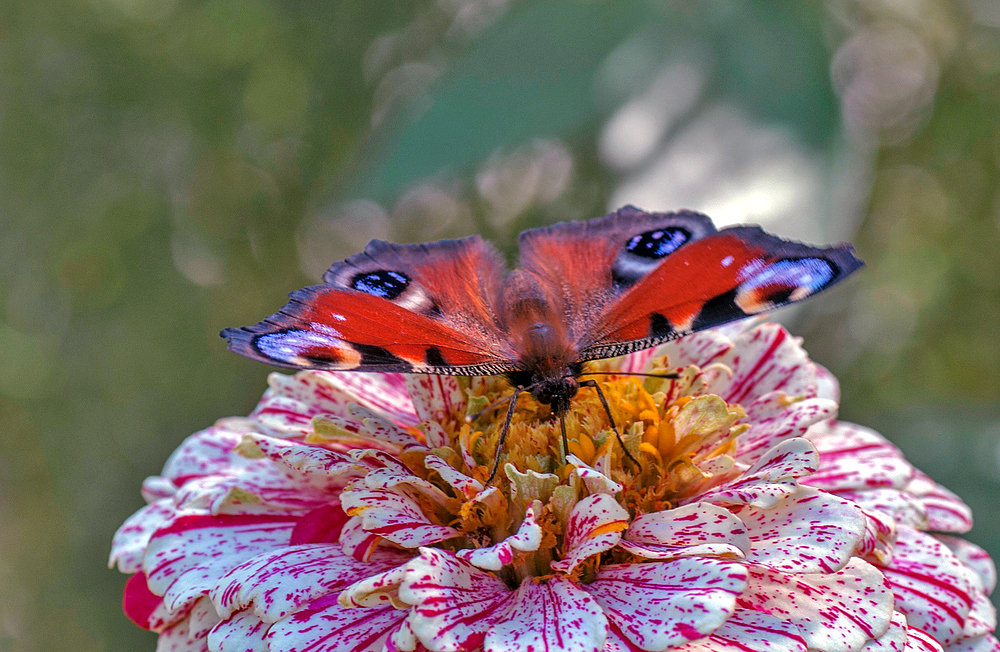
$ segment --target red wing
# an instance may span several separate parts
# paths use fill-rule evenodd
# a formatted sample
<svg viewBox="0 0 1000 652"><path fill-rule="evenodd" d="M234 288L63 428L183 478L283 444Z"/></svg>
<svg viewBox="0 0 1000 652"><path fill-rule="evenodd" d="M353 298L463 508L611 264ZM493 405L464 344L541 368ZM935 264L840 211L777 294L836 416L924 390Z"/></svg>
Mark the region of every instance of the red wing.
<svg viewBox="0 0 1000 652"><path fill-rule="evenodd" d="M686 244L667 256L650 272L607 307L596 322L590 340L581 346L580 361L610 357L649 347L685 334L723 324L802 300L837 283L863 264L848 245L820 248L783 240L765 233L757 227L733 227Z"/></svg>
<svg viewBox="0 0 1000 652"><path fill-rule="evenodd" d="M494 313L495 299L503 270L498 254L478 237L416 245L398 245L374 240L360 253L332 266L324 277L326 285L312 286L293 292L281 311L253 326L223 330L230 349L242 355L278 366L338 370L415 372L460 375L489 375L515 370L515 355L505 334L497 328Z"/></svg>
<svg viewBox="0 0 1000 652"><path fill-rule="evenodd" d="M655 244L669 251L715 232L715 228L707 216L689 211L670 213L647 213L630 205L611 214L591 221L563 223L523 232L519 238L522 268L536 277L560 305L561 313L565 315L571 340L579 344L590 341L596 321L612 302L658 264L664 252L653 258L636 254L629 246L645 234L660 234Z"/></svg>

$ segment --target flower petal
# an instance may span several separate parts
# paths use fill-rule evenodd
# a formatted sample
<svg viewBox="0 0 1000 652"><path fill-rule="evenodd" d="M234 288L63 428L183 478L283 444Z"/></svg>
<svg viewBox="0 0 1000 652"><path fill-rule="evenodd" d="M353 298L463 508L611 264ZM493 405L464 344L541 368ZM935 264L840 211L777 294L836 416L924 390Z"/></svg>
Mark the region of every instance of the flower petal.
<svg viewBox="0 0 1000 652"><path fill-rule="evenodd" d="M469 498L484 490L483 484L477 480L465 474L460 472L436 455L427 455L424 459L425 466L428 470L437 472L446 483L453 488L458 496Z"/></svg>
<svg viewBox="0 0 1000 652"><path fill-rule="evenodd" d="M398 492L384 489L353 489L344 491L341 495L341 503L346 513L352 516L360 516L363 529L409 549L455 537L460 533L453 528L433 523L424 513L416 501Z"/></svg>
<svg viewBox="0 0 1000 652"><path fill-rule="evenodd" d="M623 486L606 475L589 466L573 454L567 456L566 461L574 466L573 472L581 479L586 487L588 492L592 494L606 494L614 496L623 490Z"/></svg>
<svg viewBox="0 0 1000 652"><path fill-rule="evenodd" d="M886 632L877 638L870 641L863 647L861 652L904 652L907 638L907 631L908 627L905 616L899 612L893 612L889 627Z"/></svg>
<svg viewBox="0 0 1000 652"><path fill-rule="evenodd" d="M769 509L750 507L738 513L746 528L752 544L746 561L791 573L835 572L845 566L865 534L867 522L863 513L856 505L833 495L811 488L801 487L797 492L786 497Z"/></svg>
<svg viewBox="0 0 1000 652"><path fill-rule="evenodd" d="M916 472L898 449L875 431L850 423L838 422L834 424L821 424L809 430L806 437L815 444L820 456L820 469L802 482L828 491L861 490L882 487L902 488L912 479Z"/></svg>
<svg viewBox="0 0 1000 652"><path fill-rule="evenodd" d="M797 479L814 471L818 466L818 455L813 444L802 438L791 438L783 441L767 451L756 463L734 480L723 484L717 488L692 500L723 505L750 505L766 508L774 505L785 496L795 491L798 484Z"/></svg>
<svg viewBox="0 0 1000 652"><path fill-rule="evenodd" d="M569 573L580 563L589 557L613 548L622 539L622 531L628 527L629 514L613 497L606 494L595 494L583 499L574 505L569 517L564 538L564 554L562 559L551 563L551 569L560 572Z"/></svg>
<svg viewBox="0 0 1000 652"><path fill-rule="evenodd" d="M169 527L159 530L151 539L144 558L144 565L150 590L157 595L162 595L169 610L176 610L212 589L223 574L260 553L286 546L296 517L291 515L246 515L242 516L187 516L176 520Z"/></svg>
<svg viewBox="0 0 1000 652"><path fill-rule="evenodd" d="M152 535L178 517L178 513L170 500L160 500L144 507L128 518L113 536L112 548L109 560L109 568L117 565L120 572L132 574L139 572L142 567L142 557Z"/></svg>
<svg viewBox="0 0 1000 652"><path fill-rule="evenodd" d="M256 615L266 622L275 622L320 597L340 590L352 583L391 567L391 563L364 563L347 556L337 545L323 544L290 546L256 556L233 569L220 579L209 593L220 615L227 619L232 613L252 607Z"/></svg>
<svg viewBox="0 0 1000 652"><path fill-rule="evenodd" d="M748 588L739 599L739 606L779 617L797 626L799 634L811 649L834 652L851 652L862 649L869 640L877 638L888 630L893 611L893 597L877 568L855 557L843 570L830 574L790 574L760 566L751 566Z"/></svg>
<svg viewBox="0 0 1000 652"><path fill-rule="evenodd" d="M318 600L308 607L272 625L264 636L269 650L285 652L368 652L379 650L395 630L402 625L407 613L390 606L371 608L343 608L335 600L333 595Z"/></svg>
<svg viewBox="0 0 1000 652"><path fill-rule="evenodd" d="M544 650L550 652L600 652L604 647L607 630L607 619L595 599L564 577L555 576L542 584L529 580L522 583L513 599L510 610L503 621L494 626L485 637L484 652L506 652L510 650Z"/></svg>
<svg viewBox="0 0 1000 652"><path fill-rule="evenodd" d="M946 647L944 652L1000 652L1000 642L992 635L985 635L980 637L964 639Z"/></svg>
<svg viewBox="0 0 1000 652"><path fill-rule="evenodd" d="M380 607L388 604L398 609L403 609L407 606L397 598L398 588L405 574L405 565L401 564L379 573L373 574L356 582L342 591L337 598L338 604L346 608L357 607Z"/></svg>
<svg viewBox="0 0 1000 652"><path fill-rule="evenodd" d="M445 551L431 548L420 548L420 556L407 564L404 578L399 590L399 597L405 602L414 606L413 611L416 615L408 621L416 636L427 647L438 652L465 652L474 650L482 645L489 630L506 616L515 596L502 581Z"/></svg>
<svg viewBox="0 0 1000 652"><path fill-rule="evenodd" d="M904 652L943 652L944 649L941 644L928 634L912 626L908 626L907 631L907 638Z"/></svg>
<svg viewBox="0 0 1000 652"><path fill-rule="evenodd" d="M927 517L927 529L942 532L964 533L969 531L972 527L972 516L971 509L956 495L938 484L925 475L918 472L912 481L906 486L905 490L922 504L926 511Z"/></svg>
<svg viewBox="0 0 1000 652"><path fill-rule="evenodd" d="M208 642L206 636L193 636L190 630L191 624L190 619L184 619L161 633L157 641L156 652L208 652Z"/></svg>
<svg viewBox="0 0 1000 652"><path fill-rule="evenodd" d="M800 637L796 626L792 623L767 614L737 608L733 616L706 638L676 648L676 652L746 652L760 650L771 652L805 652L807 648L804 640Z"/></svg>
<svg viewBox="0 0 1000 652"><path fill-rule="evenodd" d="M633 520L619 546L632 554L652 559L664 560L690 556L705 556L710 557L725 556L743 558L750 549L750 541L742 521L726 509L707 503L696 503L668 510L642 515Z"/></svg>
<svg viewBox="0 0 1000 652"><path fill-rule="evenodd" d="M729 403L748 404L765 394L779 390L791 396L800 397L811 397L816 395L817 385L815 369L797 338L793 338L783 327L774 323L765 323L735 337L733 349L716 361L729 366L733 371L733 375L721 396Z"/></svg>
<svg viewBox="0 0 1000 652"><path fill-rule="evenodd" d="M992 593L997 583L997 572L994 563L987 552L977 545L964 539L947 535L934 535L937 539L951 550L961 561L978 575L984 592L988 595Z"/></svg>
<svg viewBox="0 0 1000 652"><path fill-rule="evenodd" d="M605 566L598 573L594 582L582 588L591 594L603 608L612 629L628 644L647 650L664 650L705 636L722 626L735 610L736 597L746 588L747 568L740 563L704 558L682 558L667 562Z"/></svg>
<svg viewBox="0 0 1000 652"><path fill-rule="evenodd" d="M524 519L515 534L494 545L484 548L458 550L457 556L482 569L496 571L511 563L514 559L515 554L514 550L527 551L533 551L539 548L544 532L536 520L542 509L542 503L536 500L529 506Z"/></svg>
<svg viewBox="0 0 1000 652"><path fill-rule="evenodd" d="M405 380L408 393L420 422L442 423L460 416L464 416L467 402L465 394L454 377L441 375L425 374L406 374Z"/></svg>
<svg viewBox="0 0 1000 652"><path fill-rule="evenodd" d="M788 397L781 393L765 395L756 402L746 407L746 417L743 421L751 425L750 429L739 436L736 458L743 463L753 463L762 454L785 439L802 437L810 427L835 415L838 408L838 404L828 399L806 399L789 403Z"/></svg>
<svg viewBox="0 0 1000 652"><path fill-rule="evenodd" d="M264 637L270 625L264 622L249 610L234 614L214 627L207 637L209 649L213 652L268 652L268 646Z"/></svg>
<svg viewBox="0 0 1000 652"><path fill-rule="evenodd" d="M896 598L896 609L905 614L910 625L920 628L945 645L961 639L966 619L973 605L978 589L978 580L974 573L964 565L941 543L927 534L904 526L899 528L892 563L882 570Z"/></svg>

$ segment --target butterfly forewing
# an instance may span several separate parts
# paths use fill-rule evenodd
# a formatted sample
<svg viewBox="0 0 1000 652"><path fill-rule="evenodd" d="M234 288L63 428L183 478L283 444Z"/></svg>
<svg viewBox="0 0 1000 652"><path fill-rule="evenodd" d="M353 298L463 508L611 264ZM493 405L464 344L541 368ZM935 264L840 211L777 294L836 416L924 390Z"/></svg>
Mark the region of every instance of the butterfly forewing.
<svg viewBox="0 0 1000 652"><path fill-rule="evenodd" d="M862 265L849 246L819 248L784 240L765 233L757 227L733 227L685 244L669 254L658 265L607 308L592 330L593 340L581 347L580 360L599 359L643 349L686 334L720 325L800 301L836 283Z"/></svg>
<svg viewBox="0 0 1000 652"><path fill-rule="evenodd" d="M365 251L331 267L324 277L327 285L308 287L293 293L282 310L254 326L223 331L231 349L245 356L286 367L366 371L401 371L462 375L490 375L512 371L516 353L494 317L496 297L504 269L496 251L478 237L417 245L398 245L374 240Z"/></svg>

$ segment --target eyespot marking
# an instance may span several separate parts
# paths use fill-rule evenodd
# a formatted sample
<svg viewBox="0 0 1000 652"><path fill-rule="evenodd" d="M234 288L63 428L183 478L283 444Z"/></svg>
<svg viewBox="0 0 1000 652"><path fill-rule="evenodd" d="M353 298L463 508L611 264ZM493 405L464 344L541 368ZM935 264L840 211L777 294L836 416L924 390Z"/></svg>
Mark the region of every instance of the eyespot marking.
<svg viewBox="0 0 1000 652"><path fill-rule="evenodd" d="M353 351L341 340L334 336L335 331L327 328L322 332L292 329L261 335L254 339L253 345L262 355L276 361L304 367L348 369L355 368L360 361L360 355L350 355Z"/></svg>
<svg viewBox="0 0 1000 652"><path fill-rule="evenodd" d="M649 259L660 259L675 251L691 239L691 233L686 229L679 227L664 227L664 228L648 231L633 236L625 246L625 250L636 256Z"/></svg>
<svg viewBox="0 0 1000 652"><path fill-rule="evenodd" d="M799 301L823 289L836 278L838 271L833 262L820 258L801 258L799 259L782 259L765 266L758 265L745 268L742 275L745 280L738 286L735 302L740 308L749 314L755 314L786 303Z"/></svg>
<svg viewBox="0 0 1000 652"><path fill-rule="evenodd" d="M355 290L379 297L391 300L400 296L406 289L410 283L410 278L401 272L389 270L381 270L372 272L363 272L356 275L351 279L350 287Z"/></svg>

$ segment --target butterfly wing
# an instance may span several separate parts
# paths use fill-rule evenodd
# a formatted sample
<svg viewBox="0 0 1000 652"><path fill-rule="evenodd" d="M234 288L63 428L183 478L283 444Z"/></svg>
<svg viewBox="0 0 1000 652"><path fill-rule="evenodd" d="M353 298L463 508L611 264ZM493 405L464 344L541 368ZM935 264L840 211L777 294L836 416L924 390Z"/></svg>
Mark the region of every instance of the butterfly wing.
<svg viewBox="0 0 1000 652"><path fill-rule="evenodd" d="M364 251L332 266L324 276L325 283L293 292L288 303L278 312L253 326L227 329L221 332L234 352L266 363L293 368L472 375L498 374L516 369L515 354L506 335L496 326L495 308L504 270L499 254L479 237L412 245L401 245L373 240Z"/></svg>
<svg viewBox="0 0 1000 652"><path fill-rule="evenodd" d="M731 227L684 244L668 254L652 269L608 305L595 323L589 341L580 342L580 361L610 357L646 348L694 332L772 310L802 300L835 284L862 265L849 245L821 248L784 240L764 232L758 227Z"/></svg>
<svg viewBox="0 0 1000 652"><path fill-rule="evenodd" d="M770 236L756 227L735 227L717 231L708 216L693 212L648 213L628 205L613 214L589 222L560 224L523 233L520 238L522 267L533 274L560 299L578 354L578 361L611 357L646 348L682 335L750 316L801 300L838 282L861 265L849 246L818 248Z"/></svg>
<svg viewBox="0 0 1000 652"><path fill-rule="evenodd" d="M612 214L585 222L567 222L522 232L519 238L521 267L536 277L559 304L572 340L584 344L592 341L594 327L600 317L622 294L656 267L662 257L687 243L715 233L716 229L707 216L691 211L667 213L647 213L631 206L626 206ZM643 233L659 235L642 240Z"/></svg>

